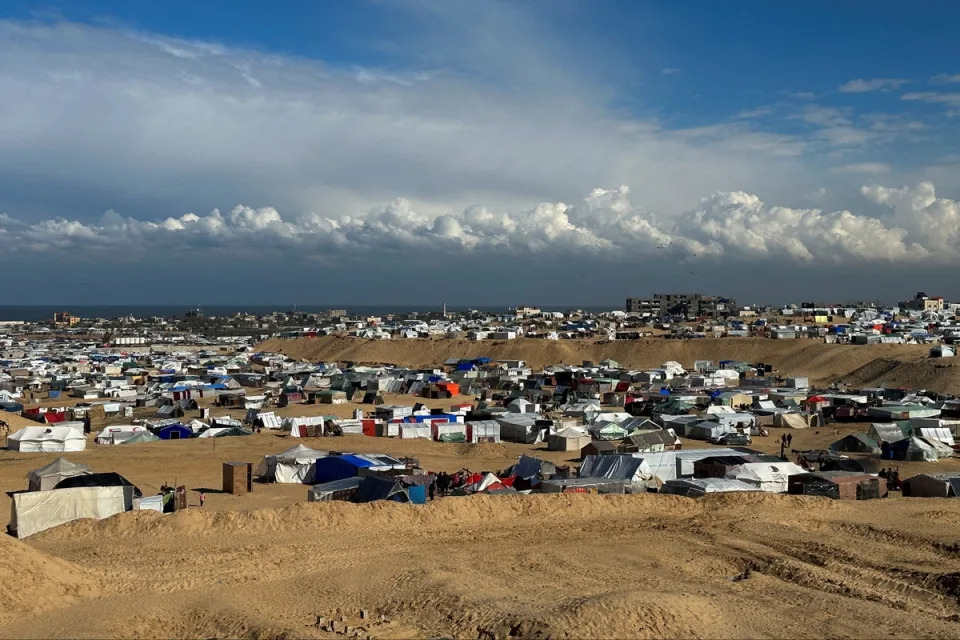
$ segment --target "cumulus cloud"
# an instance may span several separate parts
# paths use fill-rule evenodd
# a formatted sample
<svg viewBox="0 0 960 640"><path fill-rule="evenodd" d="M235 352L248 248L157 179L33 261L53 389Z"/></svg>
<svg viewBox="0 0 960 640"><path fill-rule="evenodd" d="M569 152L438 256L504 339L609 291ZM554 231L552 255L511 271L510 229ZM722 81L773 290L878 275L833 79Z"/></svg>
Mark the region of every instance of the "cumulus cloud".
<svg viewBox="0 0 960 640"><path fill-rule="evenodd" d="M767 204L756 195L741 191L719 192L703 199L695 208L674 215L658 216L632 201L630 188L595 189L578 203L544 202L525 210L500 211L477 205L455 212L431 214L417 209L409 200L401 199L356 215L326 215L314 212L285 218L276 208L238 206L226 212L215 210L203 216L192 213L149 222L109 211L94 224L59 217L30 224L5 216L0 218L0 225L12 249L3 254L15 260L22 251L56 248L64 256L101 261L120 260L129 246L137 246L144 256L189 256L201 252L236 257L246 256L299 257L339 262L368 261L375 256L426 251L435 257L474 255L520 259L536 255L563 256L567 261L583 257L629 263L662 258L674 260L715 259L749 262L776 260L804 264L959 262L955 249L960 238L960 207L956 201L937 197L932 183L921 183L913 187L864 186L861 193L868 199L889 209L888 215L877 218L842 210L806 209Z"/></svg>
<svg viewBox="0 0 960 640"><path fill-rule="evenodd" d="M930 82L940 84L956 83L960 83L960 74L939 74L930 78Z"/></svg>
<svg viewBox="0 0 960 640"><path fill-rule="evenodd" d="M960 93L928 92L914 92L905 94L900 98L905 101L916 101L934 104L942 104L955 107L960 107Z"/></svg>
<svg viewBox="0 0 960 640"><path fill-rule="evenodd" d="M910 82L910 80L897 78L886 78L862 79L851 80L837 88L842 93L865 93L879 91L888 91L895 90Z"/></svg>

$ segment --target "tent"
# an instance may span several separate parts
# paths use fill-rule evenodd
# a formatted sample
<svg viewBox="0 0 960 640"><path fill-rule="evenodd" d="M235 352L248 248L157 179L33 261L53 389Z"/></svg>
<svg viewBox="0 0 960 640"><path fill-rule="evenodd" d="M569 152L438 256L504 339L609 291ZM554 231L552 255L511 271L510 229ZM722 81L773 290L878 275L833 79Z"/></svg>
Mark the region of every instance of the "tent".
<svg viewBox="0 0 960 640"><path fill-rule="evenodd" d="M197 437L202 438L237 436L247 436L252 434L252 431L236 426L232 426L228 427L212 427L200 433Z"/></svg>
<svg viewBox="0 0 960 640"><path fill-rule="evenodd" d="M308 490L307 498L308 502L332 501L337 500L348 501L352 499L363 479L359 477L349 477L312 486Z"/></svg>
<svg viewBox="0 0 960 640"><path fill-rule="evenodd" d="M902 492L903 496L918 497L960 497L960 474L954 473L946 474L921 474L903 481L903 487Z"/></svg>
<svg viewBox="0 0 960 640"><path fill-rule="evenodd" d="M82 428L71 426L55 426L51 427L40 426L36 427L26 427L7 437L7 448L12 451L29 452L70 452L81 451L85 449L86 443Z"/></svg>
<svg viewBox="0 0 960 640"><path fill-rule="evenodd" d="M734 473L727 476L754 486L764 492L779 493L786 493L788 489L788 478L792 475L806 473L804 469L798 465L789 462L775 463L755 462L757 463L747 463L734 468Z"/></svg>
<svg viewBox="0 0 960 640"><path fill-rule="evenodd" d="M141 431L143 432L138 432L131 437L121 441L118 444L124 445L142 443L159 441L161 438L147 431Z"/></svg>
<svg viewBox="0 0 960 640"><path fill-rule="evenodd" d="M932 442L920 437L911 437L889 445L889 451L890 459L909 461L937 462L941 456L937 448Z"/></svg>
<svg viewBox="0 0 960 640"><path fill-rule="evenodd" d="M535 414L504 414L499 415L494 418L500 426L501 438L506 441L530 444L541 442L543 428L537 425L538 416Z"/></svg>
<svg viewBox="0 0 960 640"><path fill-rule="evenodd" d="M155 435L160 439L164 440L185 439L191 438L194 435L192 429L181 424L175 423L160 428L155 431Z"/></svg>
<svg viewBox="0 0 960 640"><path fill-rule="evenodd" d="M91 469L86 465L71 462L61 456L53 461L37 469L30 471L27 475L29 491L43 491L53 489L60 481L70 477L92 473Z"/></svg>
<svg viewBox="0 0 960 640"><path fill-rule="evenodd" d="M103 473L93 473L69 477L62 480L55 485L53 489L60 489L78 487L110 487L115 486L132 487L133 497L138 498L142 497L142 491L134 485L120 474L113 472L105 472Z"/></svg>
<svg viewBox="0 0 960 640"><path fill-rule="evenodd" d="M699 497L710 493L733 492L754 492L759 490L756 486L739 480L726 478L682 478L666 481L662 487L659 493L695 497Z"/></svg>
<svg viewBox="0 0 960 640"><path fill-rule="evenodd" d="M315 464L315 480L319 483L327 482L344 478L359 476L369 472L399 470L407 468L400 460L383 454L342 454L344 455L319 457Z"/></svg>
<svg viewBox="0 0 960 640"><path fill-rule="evenodd" d="M579 474L581 478L601 478L628 482L634 485L641 485L652 479L653 475L649 467L643 458L622 454L600 456L590 455L585 457L581 465Z"/></svg>
<svg viewBox="0 0 960 640"><path fill-rule="evenodd" d="M609 441L622 439L626 436L626 432L619 424L612 422L603 422L589 426L588 430L593 440Z"/></svg>
<svg viewBox="0 0 960 640"><path fill-rule="evenodd" d="M900 423L896 422L890 423L872 423L867 433L868 436L880 443L891 443L898 442L912 436L912 430L907 422Z"/></svg>
<svg viewBox="0 0 960 640"><path fill-rule="evenodd" d="M132 487L122 486L85 486L81 487L52 489L48 491L22 492L13 494L12 516L9 528L19 538L24 538L47 529L82 518L102 519L131 509L134 497Z"/></svg>
<svg viewBox="0 0 960 640"><path fill-rule="evenodd" d="M854 453L880 454L880 450L879 443L863 433L852 433L829 445L829 450L834 451Z"/></svg>
<svg viewBox="0 0 960 640"><path fill-rule="evenodd" d="M466 438L469 443L488 442L498 443L501 439L500 426L495 420L478 420L466 423L467 434Z"/></svg>
<svg viewBox="0 0 960 640"><path fill-rule="evenodd" d="M361 503L382 500L386 500L398 502L409 503L410 499L409 495L400 482L390 479L372 476L368 476L363 478L361 482L353 496L352 501Z"/></svg>
<svg viewBox="0 0 960 640"><path fill-rule="evenodd" d="M422 423L403 423L400 427L400 435L401 439L415 439L419 438L426 439L432 439L432 430L430 425Z"/></svg>
<svg viewBox="0 0 960 640"><path fill-rule="evenodd" d="M263 480L281 483L312 483L314 479L316 459L328 456L328 452L314 450L303 445L297 445L279 454L265 456L258 465L256 475Z"/></svg>
<svg viewBox="0 0 960 640"><path fill-rule="evenodd" d="M583 447L591 442L591 436L587 434L584 430L576 427L567 427L557 432L549 435L547 439L548 450L555 451L580 451Z"/></svg>
<svg viewBox="0 0 960 640"><path fill-rule="evenodd" d="M119 444L140 432L148 431L146 427L139 425L124 425L104 428L95 438L96 443L102 445L114 445Z"/></svg>

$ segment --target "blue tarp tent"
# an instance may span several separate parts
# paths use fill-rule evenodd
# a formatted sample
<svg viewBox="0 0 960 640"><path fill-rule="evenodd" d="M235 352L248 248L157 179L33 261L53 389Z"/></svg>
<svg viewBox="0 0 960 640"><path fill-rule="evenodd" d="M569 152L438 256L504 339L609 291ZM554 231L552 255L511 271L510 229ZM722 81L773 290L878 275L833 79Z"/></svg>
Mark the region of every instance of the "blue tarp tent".
<svg viewBox="0 0 960 640"><path fill-rule="evenodd" d="M193 437L193 430L190 428L180 424L172 424L161 427L154 432L156 436L163 440L182 439L187 439Z"/></svg>
<svg viewBox="0 0 960 640"><path fill-rule="evenodd" d="M347 454L338 456L329 456L317 459L316 463L315 480L316 484L352 477L359 475L360 469L369 468L375 466L373 462L351 455Z"/></svg>
<svg viewBox="0 0 960 640"><path fill-rule="evenodd" d="M426 504L427 500L427 489L426 485L411 485L413 486L408 486L406 490L411 503L416 504Z"/></svg>

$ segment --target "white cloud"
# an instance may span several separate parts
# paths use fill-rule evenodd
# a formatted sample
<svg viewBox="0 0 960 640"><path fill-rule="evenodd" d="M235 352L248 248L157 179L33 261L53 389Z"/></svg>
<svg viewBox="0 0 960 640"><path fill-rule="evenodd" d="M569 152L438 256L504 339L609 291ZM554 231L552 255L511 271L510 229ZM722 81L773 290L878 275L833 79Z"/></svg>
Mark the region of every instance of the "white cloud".
<svg viewBox="0 0 960 640"><path fill-rule="evenodd" d="M896 90L911 80L894 78L876 78L874 79L854 79L838 87L838 91L842 93L865 93L879 91L887 91Z"/></svg>
<svg viewBox="0 0 960 640"><path fill-rule="evenodd" d="M914 92L905 94L900 98L905 101L917 101L935 104L943 104L951 106L960 106L960 93L924 92Z"/></svg>
<svg viewBox="0 0 960 640"><path fill-rule="evenodd" d="M930 82L939 84L956 83L960 83L960 74L939 74L930 78Z"/></svg>
<svg viewBox="0 0 960 640"><path fill-rule="evenodd" d="M679 68L670 67L661 69L661 75L673 75L678 74L682 71Z"/></svg>
<svg viewBox="0 0 960 640"><path fill-rule="evenodd" d="M238 206L225 213L215 210L205 215L189 214L153 221L124 217L110 210L96 224L61 218L29 223L4 216L0 220L9 248L3 255L14 260L24 253L56 248L64 258L122 262L135 245L140 256L187 257L202 253L233 257L248 255L312 258L338 263L368 260L370 256L409 255L425 250L437 259L473 254L522 260L534 255L563 256L564 260L605 259L620 263L640 263L649 258L682 260L707 259L747 262L776 260L803 264L914 263L925 262L960 263L955 247L960 239L960 206L956 201L936 197L933 184L921 183L913 187L893 188L875 185L862 187L863 196L890 209L887 215L877 219L843 210L802 209L766 204L756 195L741 191L719 192L702 200L695 208L675 215L658 216L632 202L630 188L596 189L575 205L547 201L530 208L509 212L478 206L435 214L426 213L404 198L362 213L333 215L314 213L285 218L276 208Z"/></svg>
<svg viewBox="0 0 960 640"><path fill-rule="evenodd" d="M889 173L891 168L888 164L879 162L866 162L862 163L855 163L834 167L831 171L837 174L880 174Z"/></svg>

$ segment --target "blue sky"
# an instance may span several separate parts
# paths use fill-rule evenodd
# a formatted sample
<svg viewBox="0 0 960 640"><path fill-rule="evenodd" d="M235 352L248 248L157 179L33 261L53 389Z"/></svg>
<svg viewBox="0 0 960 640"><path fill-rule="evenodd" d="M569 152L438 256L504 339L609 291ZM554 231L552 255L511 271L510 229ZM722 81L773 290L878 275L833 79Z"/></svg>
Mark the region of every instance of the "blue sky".
<svg viewBox="0 0 960 640"><path fill-rule="evenodd" d="M744 300L877 297L893 300L922 288L960 297L954 278L960 234L960 58L955 33L960 7L954 3L842 2L450 2L375 0L367 2L72 2L64 6L8 0L0 6L0 240L9 247L0 260L67 283L54 300L24 280L0 288L0 303L194 301L183 282L203 282L208 303L307 303L605 304L667 288L735 295Z"/></svg>

